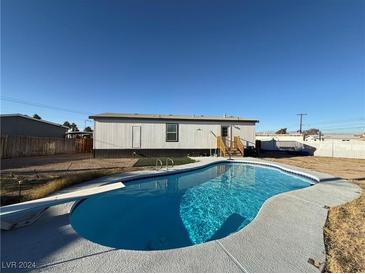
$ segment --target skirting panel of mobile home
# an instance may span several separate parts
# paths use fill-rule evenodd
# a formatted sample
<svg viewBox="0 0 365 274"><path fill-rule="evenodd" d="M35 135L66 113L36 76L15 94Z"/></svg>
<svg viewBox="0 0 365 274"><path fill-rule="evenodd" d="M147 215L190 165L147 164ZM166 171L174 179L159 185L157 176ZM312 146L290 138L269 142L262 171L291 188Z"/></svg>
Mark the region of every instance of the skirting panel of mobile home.
<svg viewBox="0 0 365 274"><path fill-rule="evenodd" d="M211 150L207 149L94 149L94 158L122 158L145 157L173 157L194 156L208 156L215 153L214 149Z"/></svg>

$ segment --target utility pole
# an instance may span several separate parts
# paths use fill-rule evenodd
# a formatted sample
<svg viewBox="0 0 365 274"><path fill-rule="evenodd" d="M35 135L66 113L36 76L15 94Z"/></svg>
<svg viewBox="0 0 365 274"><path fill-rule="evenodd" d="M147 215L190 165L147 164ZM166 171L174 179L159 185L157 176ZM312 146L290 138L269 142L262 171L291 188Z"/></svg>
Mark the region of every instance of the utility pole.
<svg viewBox="0 0 365 274"><path fill-rule="evenodd" d="M86 124L87 122L91 122L93 121L89 119L85 119L84 122L84 129L86 128Z"/></svg>
<svg viewBox="0 0 365 274"><path fill-rule="evenodd" d="M305 113L300 113L296 115L300 116L300 127L299 132L302 133L302 126L303 116L308 115Z"/></svg>

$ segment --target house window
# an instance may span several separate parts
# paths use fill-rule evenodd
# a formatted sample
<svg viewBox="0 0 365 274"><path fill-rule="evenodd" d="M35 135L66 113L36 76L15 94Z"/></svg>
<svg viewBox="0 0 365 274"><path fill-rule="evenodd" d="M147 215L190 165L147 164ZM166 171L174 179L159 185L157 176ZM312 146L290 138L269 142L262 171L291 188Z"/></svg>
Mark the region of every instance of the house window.
<svg viewBox="0 0 365 274"><path fill-rule="evenodd" d="M221 136L223 137L227 137L228 135L228 126L222 126L221 129Z"/></svg>
<svg viewBox="0 0 365 274"><path fill-rule="evenodd" d="M166 126L166 142L178 142L178 124L174 123L167 123Z"/></svg>

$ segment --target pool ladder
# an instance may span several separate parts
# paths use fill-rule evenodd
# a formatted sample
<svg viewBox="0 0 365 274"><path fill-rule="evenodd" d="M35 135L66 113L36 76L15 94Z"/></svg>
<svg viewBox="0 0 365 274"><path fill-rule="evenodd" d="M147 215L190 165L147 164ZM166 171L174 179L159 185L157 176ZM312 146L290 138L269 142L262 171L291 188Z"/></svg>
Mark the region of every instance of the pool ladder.
<svg viewBox="0 0 365 274"><path fill-rule="evenodd" d="M160 159L156 159L156 164L155 168L156 170L160 170L162 168L163 164L161 160ZM159 166L157 165L160 164Z"/></svg>
<svg viewBox="0 0 365 274"><path fill-rule="evenodd" d="M174 162L173 159L169 158L166 158L166 170L168 170L168 164L170 160L171 162L171 168L175 167L174 166Z"/></svg>
<svg viewBox="0 0 365 274"><path fill-rule="evenodd" d="M155 169L158 170L159 170L163 167L163 163L161 159L156 159ZM169 158L166 158L166 170L168 170L169 166L169 162L171 162L171 166L169 167L173 168L174 167L174 163L173 159Z"/></svg>

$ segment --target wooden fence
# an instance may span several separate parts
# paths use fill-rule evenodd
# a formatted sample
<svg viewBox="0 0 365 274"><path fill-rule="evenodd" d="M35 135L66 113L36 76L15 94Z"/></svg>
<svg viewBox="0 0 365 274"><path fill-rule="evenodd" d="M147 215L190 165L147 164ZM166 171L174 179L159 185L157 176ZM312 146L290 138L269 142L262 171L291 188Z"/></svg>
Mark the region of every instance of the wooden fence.
<svg viewBox="0 0 365 274"><path fill-rule="evenodd" d="M0 158L13 158L29 156L54 155L55 154L80 153L88 153L92 152L93 144L93 139L89 138L76 139L53 138L41 137L19 136L1 136Z"/></svg>

